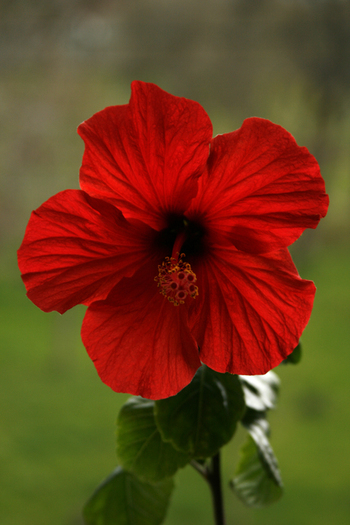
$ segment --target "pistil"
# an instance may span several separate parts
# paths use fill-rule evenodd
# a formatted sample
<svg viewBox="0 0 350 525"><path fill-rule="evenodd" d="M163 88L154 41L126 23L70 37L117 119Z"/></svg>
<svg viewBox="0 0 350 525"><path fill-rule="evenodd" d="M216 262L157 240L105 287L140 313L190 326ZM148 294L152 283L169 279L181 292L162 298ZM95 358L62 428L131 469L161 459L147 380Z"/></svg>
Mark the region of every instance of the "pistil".
<svg viewBox="0 0 350 525"><path fill-rule="evenodd" d="M171 258L176 259L178 259L180 255L185 257L185 255L181 253L181 249L183 245L186 240L186 231L182 231L182 232L178 234L175 240L172 251L172 255Z"/></svg>
<svg viewBox="0 0 350 525"><path fill-rule="evenodd" d="M181 232L177 237L174 244L171 257L166 257L162 264L158 266L158 276L155 277L160 293L176 306L184 304L187 297L195 298L198 294L198 288L195 284L197 279L195 273L193 272L189 263L184 261L185 253L179 253L186 239L185 232Z"/></svg>

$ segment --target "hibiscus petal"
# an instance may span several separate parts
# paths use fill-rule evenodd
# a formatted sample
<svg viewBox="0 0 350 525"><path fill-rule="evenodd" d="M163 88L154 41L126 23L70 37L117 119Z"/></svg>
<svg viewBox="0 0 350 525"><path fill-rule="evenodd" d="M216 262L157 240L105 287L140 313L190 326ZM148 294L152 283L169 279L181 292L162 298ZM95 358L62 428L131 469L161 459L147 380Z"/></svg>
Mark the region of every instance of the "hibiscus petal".
<svg viewBox="0 0 350 525"><path fill-rule="evenodd" d="M133 81L131 98L129 105L108 107L80 125L77 131L85 141L85 150L80 175L81 188L92 196L108 200L121 210L125 216L139 219L158 230L166 227L164 212L182 214L197 191L197 178L203 170L209 156L209 145L212 135L212 126L208 116L202 107L196 102L170 95L153 84Z"/></svg>
<svg viewBox="0 0 350 525"><path fill-rule="evenodd" d="M92 304L88 309L84 319L82 330L82 339L102 381L116 391L139 395L151 399L160 399L174 395L188 384L201 364L198 355L198 347L188 328L186 307L181 306L177 307L168 302L159 292L154 281L157 266L147 265L131 278L123 279L114 289L107 300Z"/></svg>
<svg viewBox="0 0 350 525"><path fill-rule="evenodd" d="M146 247L153 232L145 225L128 223L120 212L111 205L90 197L81 190L68 190L59 193L51 198L31 214L23 242L18 252L18 262L29 298L44 311L56 310L62 313L77 304L88 304L96 300L105 299L115 284L124 276L132 275L144 262L150 250Z"/></svg>
<svg viewBox="0 0 350 525"><path fill-rule="evenodd" d="M247 375L263 374L280 363L295 348L311 314L315 291L315 285L310 281L302 280L297 272L287 249L264 256L251 255L228 247L224 249L216 249L215 257L208 257L197 273L197 282L200 293L197 302L193 301L190 313L190 326L200 346L200 357L203 362L216 371Z"/></svg>
<svg viewBox="0 0 350 525"><path fill-rule="evenodd" d="M253 253L266 253L288 246L296 240L306 228L315 228L321 218L325 216L328 206L328 197L325 193L325 188L316 159L303 147L299 147L292 136L281 127L263 119L251 118L244 121L240 129L231 133L215 137L212 142L207 175L201 180L197 196L192 203L190 216L199 212L205 216L206 223L213 231L226 232L231 240L238 249Z"/></svg>

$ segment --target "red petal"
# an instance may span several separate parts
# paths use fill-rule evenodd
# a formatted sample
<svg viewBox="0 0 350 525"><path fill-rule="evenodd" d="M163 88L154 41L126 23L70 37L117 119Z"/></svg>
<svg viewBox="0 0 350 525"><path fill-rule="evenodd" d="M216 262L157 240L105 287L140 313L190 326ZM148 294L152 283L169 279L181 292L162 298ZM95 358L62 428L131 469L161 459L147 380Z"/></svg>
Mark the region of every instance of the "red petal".
<svg viewBox="0 0 350 525"><path fill-rule="evenodd" d="M18 252L19 265L29 298L44 311L58 310L60 314L79 303L89 304L93 301L105 298L113 287L122 277L132 275L144 262L149 250L148 246L151 233L144 225L132 225L125 220L120 211L109 204L90 197L80 190L68 190L57 194L32 213L23 242Z"/></svg>
<svg viewBox="0 0 350 525"><path fill-rule="evenodd" d="M215 257L209 257L197 274L197 284L203 298L197 302L193 301L190 313L190 326L199 344L201 361L217 371L246 375L263 374L280 363L295 348L311 314L315 291L314 284L299 277L287 249L264 256L253 256L228 247L216 251Z"/></svg>
<svg viewBox="0 0 350 525"><path fill-rule="evenodd" d="M252 118L244 121L242 127L235 132L215 137L212 142L208 173L200 182L199 191L191 206L192 213L205 215L206 224L214 231L225 232L238 249L254 253L264 253L277 250L289 245L299 237L305 228L315 228L321 218L325 216L328 206L328 199L317 162L307 149L299 147L292 136L281 127L262 119Z"/></svg>
<svg viewBox="0 0 350 525"><path fill-rule="evenodd" d="M88 308L82 327L82 339L102 381L116 391L139 395L151 399L160 399L174 395L190 382L201 363L198 356L198 347L187 326L187 309L183 306L177 307L168 302L159 292L154 279L156 267L148 265L132 277L121 281L113 291L107 300L95 303Z"/></svg>
<svg viewBox="0 0 350 525"><path fill-rule="evenodd" d="M159 230L165 226L164 212L182 214L197 191L197 178L204 168L209 154L209 145L212 135L212 127L208 116L202 107L196 102L170 95L154 85L141 82L133 82L131 99L129 105L108 107L80 125L78 132L84 140L86 148L80 173L81 188L92 196L108 200L121 210L125 216L137 218Z"/></svg>

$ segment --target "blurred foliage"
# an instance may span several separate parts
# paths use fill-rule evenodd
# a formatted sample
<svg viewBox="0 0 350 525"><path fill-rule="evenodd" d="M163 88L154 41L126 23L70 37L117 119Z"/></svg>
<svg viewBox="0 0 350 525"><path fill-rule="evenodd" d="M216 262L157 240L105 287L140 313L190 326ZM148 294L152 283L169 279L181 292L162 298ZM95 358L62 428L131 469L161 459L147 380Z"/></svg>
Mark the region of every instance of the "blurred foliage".
<svg viewBox="0 0 350 525"><path fill-rule="evenodd" d="M107 105L127 103L130 95L130 82L134 79L154 82L173 94L199 100L212 119L215 133L229 132L239 127L243 119L253 115L267 118L285 127L318 158L331 200L329 214L316 231L307 231L291 249L302 277L314 279L318 288L313 316L303 337L303 360L297 367L279 367L282 384L280 408L274 416L272 443L282 470L287 493L277 505L261 512L240 508L226 487L228 523L302 525L347 524L350 511L348 494L350 487L348 456L349 417L348 400L350 281L349 277L350 201L350 0L176 0L0 0L0 332L3 412L0 432L1 476L1 522L7 525L79 525L82 505L100 480L115 466L114 421L125 396L114 395L99 379L78 338L83 309L71 311L63 316L42 313L26 299L14 258L31 211L57 191L77 186L83 145L75 130L79 123ZM187 468L178 474L178 482L166 524L212 523L210 501L200 476ZM244 435L239 436L224 451L224 479L232 477Z"/></svg>

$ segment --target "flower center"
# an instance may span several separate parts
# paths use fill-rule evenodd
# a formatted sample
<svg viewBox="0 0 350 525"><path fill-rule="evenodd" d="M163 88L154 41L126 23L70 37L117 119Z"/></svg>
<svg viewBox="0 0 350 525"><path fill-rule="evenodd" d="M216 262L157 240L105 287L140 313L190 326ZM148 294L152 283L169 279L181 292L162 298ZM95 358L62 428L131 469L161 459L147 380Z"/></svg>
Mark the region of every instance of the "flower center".
<svg viewBox="0 0 350 525"><path fill-rule="evenodd" d="M166 257L162 264L158 266L158 276L155 277L155 281L157 282L160 289L160 293L176 306L183 304L188 296L195 298L198 294L198 288L195 284L197 279L195 274L192 270L190 264L183 261L184 254L177 253L177 258L173 257Z"/></svg>
<svg viewBox="0 0 350 525"><path fill-rule="evenodd" d="M199 222L191 221L184 216L169 215L168 220L168 227L161 231L156 240L157 244L161 249L171 253L171 257L166 257L162 264L158 266L158 275L155 277L160 293L176 306L183 304L188 297L196 298L198 294L197 278L191 267L190 263L184 261L185 254L181 251L184 249L187 254L195 260L205 253L204 249L203 238L206 232Z"/></svg>

